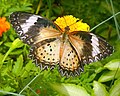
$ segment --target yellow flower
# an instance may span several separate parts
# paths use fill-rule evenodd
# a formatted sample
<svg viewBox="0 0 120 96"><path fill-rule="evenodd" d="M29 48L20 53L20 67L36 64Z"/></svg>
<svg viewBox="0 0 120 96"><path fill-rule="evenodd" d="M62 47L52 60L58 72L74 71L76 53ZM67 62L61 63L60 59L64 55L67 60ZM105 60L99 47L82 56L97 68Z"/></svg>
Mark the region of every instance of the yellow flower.
<svg viewBox="0 0 120 96"><path fill-rule="evenodd" d="M0 18L0 38L2 36L3 32L5 32L10 29L10 25L9 22L7 22L5 17L1 17L3 18Z"/></svg>
<svg viewBox="0 0 120 96"><path fill-rule="evenodd" d="M56 19L57 20L53 22L55 23L63 30L61 31L65 31L65 27L68 26L69 26L70 29L69 32L78 31L84 31L89 32L90 28L90 27L87 23L83 23L81 19L80 21L79 18L76 18L71 15L67 15L63 17L59 17Z"/></svg>

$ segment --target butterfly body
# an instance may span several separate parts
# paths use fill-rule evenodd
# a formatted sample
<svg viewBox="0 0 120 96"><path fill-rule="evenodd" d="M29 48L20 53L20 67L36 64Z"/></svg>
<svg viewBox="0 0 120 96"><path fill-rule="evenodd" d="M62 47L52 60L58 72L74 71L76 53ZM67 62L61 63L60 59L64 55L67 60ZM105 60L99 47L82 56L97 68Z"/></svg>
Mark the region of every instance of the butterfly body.
<svg viewBox="0 0 120 96"><path fill-rule="evenodd" d="M98 36L92 33L81 31L76 31L70 32L70 28L67 24L63 31L57 24L56 24L40 16L32 14L20 12L15 12L10 15L10 19L13 26L23 41L24 42L31 46L30 53L30 57L34 59L35 63L42 69L48 69L46 68L54 69L55 66L58 65L59 73L60 71L61 75L69 76L73 75L74 76L79 75L83 70L83 66L86 64L100 60L110 55L113 51L113 47L108 44L105 40Z"/></svg>

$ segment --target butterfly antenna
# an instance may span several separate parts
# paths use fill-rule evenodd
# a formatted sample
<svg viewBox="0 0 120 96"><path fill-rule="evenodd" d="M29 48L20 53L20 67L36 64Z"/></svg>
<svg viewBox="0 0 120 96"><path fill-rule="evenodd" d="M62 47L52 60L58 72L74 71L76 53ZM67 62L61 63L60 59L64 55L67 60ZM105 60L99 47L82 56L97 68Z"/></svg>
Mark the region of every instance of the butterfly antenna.
<svg viewBox="0 0 120 96"><path fill-rule="evenodd" d="M75 24L81 20L78 20L70 25L67 25L66 19L65 19L63 15L64 20L66 24L65 30L69 31L70 30L70 26L74 25Z"/></svg>
<svg viewBox="0 0 120 96"><path fill-rule="evenodd" d="M69 27L75 24L81 20L78 20L70 25L69 26Z"/></svg>
<svg viewBox="0 0 120 96"><path fill-rule="evenodd" d="M66 19L64 17L63 15L63 17L66 25L67 26L69 27L75 24L81 20L78 20L70 25L67 25Z"/></svg>

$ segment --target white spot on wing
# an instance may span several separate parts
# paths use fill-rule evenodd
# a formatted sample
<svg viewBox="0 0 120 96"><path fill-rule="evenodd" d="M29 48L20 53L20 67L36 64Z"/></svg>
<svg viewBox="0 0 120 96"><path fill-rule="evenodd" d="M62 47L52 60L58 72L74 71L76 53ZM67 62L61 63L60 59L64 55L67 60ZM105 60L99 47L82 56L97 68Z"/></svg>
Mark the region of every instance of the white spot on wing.
<svg viewBox="0 0 120 96"><path fill-rule="evenodd" d="M33 15L31 17L30 16L28 20L26 20L26 23L22 24L21 27L24 33L26 33L31 26L34 25L35 21L36 23L38 18L43 18L41 16Z"/></svg>
<svg viewBox="0 0 120 96"><path fill-rule="evenodd" d="M92 55L93 57L99 54L100 52L100 50L98 46L99 46L99 41L96 35L92 34L91 33L92 37L92 40L91 38L92 44L91 42L92 48Z"/></svg>

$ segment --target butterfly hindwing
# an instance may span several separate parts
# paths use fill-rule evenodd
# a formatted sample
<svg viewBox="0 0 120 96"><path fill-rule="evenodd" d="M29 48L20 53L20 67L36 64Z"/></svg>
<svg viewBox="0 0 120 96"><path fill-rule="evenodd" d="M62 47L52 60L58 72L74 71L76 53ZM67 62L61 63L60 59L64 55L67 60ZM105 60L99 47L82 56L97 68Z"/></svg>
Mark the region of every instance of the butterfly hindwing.
<svg viewBox="0 0 120 96"><path fill-rule="evenodd" d="M63 75L67 76L67 77L72 75L73 76L80 75L80 71L81 73L83 71L83 67L84 66L80 65L80 61L77 54L75 50L72 46L68 40L66 40L66 43L65 41L62 47L62 48L61 52L62 50L61 57L59 67L59 71L61 74L61 75L65 76Z"/></svg>
<svg viewBox="0 0 120 96"><path fill-rule="evenodd" d="M58 64L60 60L59 55L60 50L59 52L60 48L60 40L55 38L52 38L52 39L41 41L45 43L43 44L42 45L40 41L37 45L34 46L36 46L32 52L31 54L34 54L34 60L36 60L36 64L39 66L40 66L41 69L47 69L48 68L53 69L55 66L56 65Z"/></svg>

